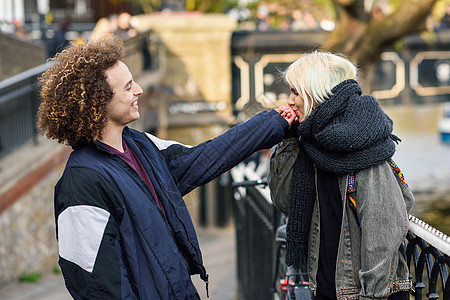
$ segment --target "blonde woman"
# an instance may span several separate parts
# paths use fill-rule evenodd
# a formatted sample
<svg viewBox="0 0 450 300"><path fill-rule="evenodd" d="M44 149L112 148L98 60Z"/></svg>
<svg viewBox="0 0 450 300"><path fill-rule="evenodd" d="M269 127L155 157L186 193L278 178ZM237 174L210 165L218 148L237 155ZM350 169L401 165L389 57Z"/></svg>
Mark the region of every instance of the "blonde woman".
<svg viewBox="0 0 450 300"><path fill-rule="evenodd" d="M383 111L375 98L369 95L362 95L362 91L356 80L357 68L347 59L341 56L322 52L314 52L304 55L288 67L284 75L291 92L288 103L295 112L299 125L293 129L278 146L271 159L269 182L274 203L282 211L288 215L286 261L288 266L308 272L310 285L316 299L409 299L410 281L403 242L407 231L407 214L413 205L414 199L399 168L392 160L398 138L392 134L393 122Z"/></svg>

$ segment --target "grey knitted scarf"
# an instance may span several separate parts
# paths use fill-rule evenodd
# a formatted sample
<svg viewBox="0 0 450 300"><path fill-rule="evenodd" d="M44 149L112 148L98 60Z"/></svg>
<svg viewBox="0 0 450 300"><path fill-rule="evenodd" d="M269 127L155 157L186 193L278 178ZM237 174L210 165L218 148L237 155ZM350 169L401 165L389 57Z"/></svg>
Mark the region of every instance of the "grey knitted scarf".
<svg viewBox="0 0 450 300"><path fill-rule="evenodd" d="M300 145L299 153L293 168L289 209L289 218L287 226L287 244L286 261L287 265L303 269L306 265L308 252L307 251L308 240L313 208L316 196L315 177L314 167L335 174L344 174L353 173L381 163L390 158L395 153L395 142L400 140L391 133L393 128L393 122L383 111L376 99L368 95L361 96L362 90L355 80L346 80L333 88L331 97L315 109L305 122L298 126Z"/></svg>

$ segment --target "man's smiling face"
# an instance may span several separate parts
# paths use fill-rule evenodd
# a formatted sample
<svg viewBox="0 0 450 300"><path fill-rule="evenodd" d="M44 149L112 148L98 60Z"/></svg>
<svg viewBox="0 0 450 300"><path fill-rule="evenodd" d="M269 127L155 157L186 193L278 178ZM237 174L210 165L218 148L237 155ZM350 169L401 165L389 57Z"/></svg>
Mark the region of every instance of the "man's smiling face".
<svg viewBox="0 0 450 300"><path fill-rule="evenodd" d="M138 84L133 81L133 77L128 68L122 61L118 61L114 66L105 71L105 74L113 92L113 96L107 107L108 121L109 125L124 126L140 117L138 103L138 96L142 94L143 90Z"/></svg>

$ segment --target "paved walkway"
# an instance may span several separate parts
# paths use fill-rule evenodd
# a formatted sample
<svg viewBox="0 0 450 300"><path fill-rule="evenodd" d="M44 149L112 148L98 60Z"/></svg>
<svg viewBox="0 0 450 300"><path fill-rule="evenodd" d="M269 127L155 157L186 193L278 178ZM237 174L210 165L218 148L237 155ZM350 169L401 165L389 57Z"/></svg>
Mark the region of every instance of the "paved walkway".
<svg viewBox="0 0 450 300"><path fill-rule="evenodd" d="M198 228L197 231L200 245L202 250L205 266L210 276L210 282L209 287L210 299L217 300L236 300L237 298L235 234L234 227L231 226L224 229L219 229L215 228L211 229ZM62 275L49 274L36 283L19 283L10 285L0 291L0 299L5 300L68 300L72 299L65 288ZM193 276L193 281L202 299L207 299L206 294L205 285L198 275Z"/></svg>

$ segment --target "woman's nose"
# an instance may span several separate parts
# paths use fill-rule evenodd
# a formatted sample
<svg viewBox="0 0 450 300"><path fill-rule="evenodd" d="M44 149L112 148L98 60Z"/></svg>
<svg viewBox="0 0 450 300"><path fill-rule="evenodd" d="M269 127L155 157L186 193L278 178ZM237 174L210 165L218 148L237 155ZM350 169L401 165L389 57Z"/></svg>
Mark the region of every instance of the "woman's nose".
<svg viewBox="0 0 450 300"><path fill-rule="evenodd" d="M293 107L295 103L294 98L291 94L288 99L288 105L292 107L292 105Z"/></svg>

